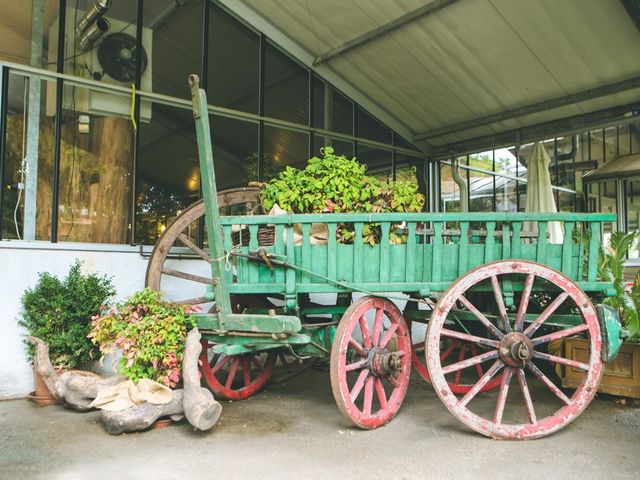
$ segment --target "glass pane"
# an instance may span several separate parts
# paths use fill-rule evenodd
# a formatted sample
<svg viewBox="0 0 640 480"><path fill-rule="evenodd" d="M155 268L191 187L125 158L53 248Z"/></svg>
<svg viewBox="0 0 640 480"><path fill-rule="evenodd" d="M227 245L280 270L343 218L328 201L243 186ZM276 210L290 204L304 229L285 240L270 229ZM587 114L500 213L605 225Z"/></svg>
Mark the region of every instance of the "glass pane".
<svg viewBox="0 0 640 480"><path fill-rule="evenodd" d="M309 109L308 92L308 71L277 48L268 43L265 55L265 72L264 101L265 115L268 116L306 125L309 121L308 116Z"/></svg>
<svg viewBox="0 0 640 480"><path fill-rule="evenodd" d="M207 91L209 103L215 105L258 114L259 68L259 36L240 22L232 17L211 1L210 7L208 79Z"/></svg>
<svg viewBox="0 0 640 480"><path fill-rule="evenodd" d="M309 140L308 133L304 133L271 126L264 126L264 180L268 180L273 177L286 166L289 165L299 168L305 168L309 157Z"/></svg>
<svg viewBox="0 0 640 480"><path fill-rule="evenodd" d="M615 126L605 128L605 161L610 161L618 156L617 137L617 129Z"/></svg>
<svg viewBox="0 0 640 480"><path fill-rule="evenodd" d="M599 165L603 163L604 159L603 147L604 145L603 130L601 129L590 131L589 140L589 145L590 161L596 161Z"/></svg>
<svg viewBox="0 0 640 480"><path fill-rule="evenodd" d="M369 139L380 142L387 143L391 143L391 130L385 126L369 114L360 108L357 108L357 129L356 136Z"/></svg>
<svg viewBox="0 0 640 480"><path fill-rule="evenodd" d="M87 109L96 93L80 87L69 87L64 90L62 120L62 131L58 237L62 241L109 243L129 243L130 235L131 170L134 151L134 132L128 115L119 116L116 108L112 115L102 115ZM112 99L117 106L122 98L113 93L105 96L106 106Z"/></svg>
<svg viewBox="0 0 640 480"><path fill-rule="evenodd" d="M346 134L353 135L353 103L328 84L316 78L314 81L314 127Z"/></svg>
<svg viewBox="0 0 640 480"><path fill-rule="evenodd" d="M183 209L198 199L200 183L198 156L194 121L191 111L159 104L153 104L151 121L139 127L139 147L137 167L136 230L136 243L153 244L166 227L169 221Z"/></svg>
<svg viewBox="0 0 640 480"><path fill-rule="evenodd" d="M327 146L333 147L336 155L343 155L351 159L354 155L353 146L353 142L318 135L314 135L313 140L314 142L312 151L314 156L320 156L320 148Z"/></svg>
<svg viewBox="0 0 640 480"><path fill-rule="evenodd" d="M59 0L42 0L42 9L36 9L34 16L33 1L0 0L0 12L2 12L2 21L0 21L0 61L5 61L30 65L36 67L45 67L50 62L55 66L57 51L55 47L57 44Z"/></svg>
<svg viewBox="0 0 640 480"><path fill-rule="evenodd" d="M470 198L469 207L469 211L486 212L490 212L494 211L494 175L487 174L472 170L468 170L468 174ZM468 158L468 164L470 167L490 171L494 171L493 162L493 151L489 151L470 155Z"/></svg>
<svg viewBox="0 0 640 480"><path fill-rule="evenodd" d="M251 181L258 181L258 125L251 123L228 118L210 115L214 156L215 173L218 191L226 189L245 186Z"/></svg>
<svg viewBox="0 0 640 480"><path fill-rule="evenodd" d="M50 91L55 97L55 85L48 82L34 80L30 81L21 76L10 74L8 88L5 147L4 152L4 176L1 189L3 209L2 228L2 238L8 239L49 240L51 233L54 151L54 127L55 119L45 114L45 97Z"/></svg>
<svg viewBox="0 0 640 480"><path fill-rule="evenodd" d="M366 175L374 176L383 181L388 181L392 179L392 155L390 151L380 149L363 145L358 145L356 154L357 162L366 164L367 166Z"/></svg>
<svg viewBox="0 0 640 480"><path fill-rule="evenodd" d="M640 179L627 181L626 186L626 199L627 221L627 231L630 232L640 230ZM638 249L638 243L636 243L629 252L629 258L636 258L640 257L640 253Z"/></svg>
<svg viewBox="0 0 640 480"><path fill-rule="evenodd" d="M153 63L149 65L145 74L150 70L152 80L150 85L142 85L143 91L151 86L154 92L187 99L189 92L187 81L187 75L191 73L202 74L202 30L203 4L199 2L177 2L173 0L156 0L152 2L145 2L143 12L143 44L151 38L153 44L144 45L149 59L153 56ZM150 31L152 37L148 39ZM147 76L142 79L147 81Z"/></svg>
<svg viewBox="0 0 640 480"><path fill-rule="evenodd" d="M607 181L592 184L588 184L588 212L611 213L616 213L616 181ZM603 244L607 245L612 232L617 230L615 222L607 222L602 224L602 234Z"/></svg>
<svg viewBox="0 0 640 480"><path fill-rule="evenodd" d="M622 156L622 155L626 155L630 154L630 129L628 124L618 126L618 154Z"/></svg>
<svg viewBox="0 0 640 480"><path fill-rule="evenodd" d="M393 144L398 147L412 150L417 151L419 151L415 146L411 144L407 141L402 138L399 134L395 133L394 137L394 141Z"/></svg>
<svg viewBox="0 0 640 480"><path fill-rule="evenodd" d="M460 191L458 185L453 181L452 169L451 165L440 163L440 211L445 212L456 212L460 211Z"/></svg>

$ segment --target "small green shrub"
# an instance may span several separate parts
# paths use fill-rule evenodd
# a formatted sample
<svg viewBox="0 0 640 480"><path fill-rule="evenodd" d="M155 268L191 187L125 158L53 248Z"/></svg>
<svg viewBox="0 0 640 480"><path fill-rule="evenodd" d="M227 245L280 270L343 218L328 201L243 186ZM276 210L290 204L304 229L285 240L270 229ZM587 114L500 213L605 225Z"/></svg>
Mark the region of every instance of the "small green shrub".
<svg viewBox="0 0 640 480"><path fill-rule="evenodd" d="M180 381L183 350L188 331L196 325L195 319L190 314L197 310L194 307L163 301L160 293L147 289L135 293L125 301L110 308L95 316L92 321L93 328L89 336L94 344L98 345L102 354L112 354L118 349L122 351L118 372L135 381L144 378L152 379L174 389Z"/></svg>
<svg viewBox="0 0 640 480"><path fill-rule="evenodd" d="M394 212L420 212L424 204L424 196L418 192L418 185L409 179L400 180L393 182L382 182L374 177L366 175L366 165L358 163L355 158L349 159L342 155L335 155L333 147L325 147L321 149L322 158L316 157L311 158L304 170L288 166L273 179L265 184L259 194L264 210L269 212L276 203L282 209L290 213L371 213ZM365 242L372 244L379 242L380 231L379 224L372 223L365 226L363 236ZM344 243L353 241L354 234L352 226L341 225L338 230L338 240ZM394 233L393 228L389 239L394 243L402 243L404 236Z"/></svg>
<svg viewBox="0 0 640 480"><path fill-rule="evenodd" d="M111 278L94 274L83 275L81 271L82 262L76 260L72 265L66 277L62 280L48 273L40 273L38 281L34 287L25 291L21 299L22 307L19 324L26 329L29 335L37 337L48 343L51 361L56 366L72 368L86 363L91 360L92 343L87 337L91 329L91 319L115 293ZM33 359L34 347L27 343L29 359Z"/></svg>

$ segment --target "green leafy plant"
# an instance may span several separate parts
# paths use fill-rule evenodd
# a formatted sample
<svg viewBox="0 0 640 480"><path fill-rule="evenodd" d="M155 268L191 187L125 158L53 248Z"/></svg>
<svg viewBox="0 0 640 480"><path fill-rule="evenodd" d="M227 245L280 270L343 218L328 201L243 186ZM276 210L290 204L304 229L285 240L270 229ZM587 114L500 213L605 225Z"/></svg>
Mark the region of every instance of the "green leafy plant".
<svg viewBox="0 0 640 480"><path fill-rule="evenodd" d="M87 336L91 330L91 319L115 293L111 278L94 274L84 275L81 271L82 262L76 260L72 265L66 277L62 280L48 273L40 273L36 286L25 291L21 299L22 307L19 324L26 329L29 335L37 337L48 343L51 361L55 366L71 368L90 362L93 345ZM27 344L29 359L33 358L34 350L33 345Z"/></svg>
<svg viewBox="0 0 640 480"><path fill-rule="evenodd" d="M629 331L630 335L628 341L637 341L640 337L640 273L635 279L632 286L628 288L624 280L624 266L626 255L636 240L640 238L640 231L635 231L630 233L616 232L611 235L609 243L606 248L600 250L598 275L601 281L612 282L616 292L616 296L605 299L604 303L608 304L617 310L624 325Z"/></svg>
<svg viewBox="0 0 640 480"><path fill-rule="evenodd" d="M89 336L94 344L98 345L102 354L114 354L118 349L122 352L118 372L135 381L144 378L152 379L174 389L180 381L183 350L188 331L197 325L192 314L197 309L188 305L180 305L162 300L160 292L144 289L136 293L123 302L115 305L95 316L92 321L93 328Z"/></svg>
<svg viewBox="0 0 640 480"><path fill-rule="evenodd" d="M424 204L424 196L418 192L418 185L408 178L394 182L384 182L372 176L366 175L366 165L358 163L355 158L349 159L343 155L336 155L333 147L325 147L320 150L322 156L309 159L307 166L302 170L288 166L274 178L265 184L260 193L261 202L265 211L270 211L276 203L284 211L292 213L345 213L420 212ZM373 223L364 226L363 237L365 242L373 244L380 242L380 224ZM344 243L352 242L355 235L352 226L342 225L338 228L338 240ZM401 243L406 239L406 235L398 234L393 227L389 239L394 243Z"/></svg>

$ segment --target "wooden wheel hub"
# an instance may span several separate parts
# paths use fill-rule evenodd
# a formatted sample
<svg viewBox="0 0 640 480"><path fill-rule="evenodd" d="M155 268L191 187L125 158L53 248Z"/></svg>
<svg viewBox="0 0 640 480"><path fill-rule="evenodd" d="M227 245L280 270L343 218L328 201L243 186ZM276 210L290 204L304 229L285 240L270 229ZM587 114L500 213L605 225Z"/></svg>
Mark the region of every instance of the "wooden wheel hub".
<svg viewBox="0 0 640 480"><path fill-rule="evenodd" d="M395 375L402 369L402 362L400 356L395 352L390 352L384 349L375 346L368 354L368 362L369 370L377 377L387 377L390 375Z"/></svg>
<svg viewBox="0 0 640 480"><path fill-rule="evenodd" d="M534 357L534 347L532 342L525 334L518 332L512 332L505 335L501 341L499 347L499 353L502 360L508 365L514 367L525 367L528 362Z"/></svg>

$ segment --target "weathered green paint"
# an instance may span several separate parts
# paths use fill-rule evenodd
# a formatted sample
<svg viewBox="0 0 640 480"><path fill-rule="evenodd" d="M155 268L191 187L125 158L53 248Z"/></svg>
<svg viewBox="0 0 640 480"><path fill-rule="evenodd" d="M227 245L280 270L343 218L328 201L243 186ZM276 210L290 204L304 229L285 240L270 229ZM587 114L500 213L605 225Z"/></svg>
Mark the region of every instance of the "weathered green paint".
<svg viewBox="0 0 640 480"><path fill-rule="evenodd" d="M597 272L598 266L597 261L599 253L600 235L600 231L601 227L599 223L591 224L591 234L589 244L589 254L587 270L587 277L588 281L595 281L597 276Z"/></svg>
<svg viewBox="0 0 640 480"><path fill-rule="evenodd" d="M244 314L231 314L225 315L225 320L224 325L220 320L220 314L212 313L198 313L194 315L200 330L227 331L276 334L281 333L286 334L299 332L302 327L300 319L296 316L278 315L268 315L248 313Z"/></svg>
<svg viewBox="0 0 640 480"><path fill-rule="evenodd" d="M223 237L217 200L217 193L213 157L213 150L209 125L208 106L206 94L199 86L197 76L191 76L191 92L197 139L199 155L200 176L205 207L206 217L207 234L211 252L211 256L214 260L211 264L212 277L214 281L214 289L216 300L216 309L220 314L220 324L224 329L225 316L231 313L231 308L228 285L225 276L223 259L225 255Z"/></svg>
<svg viewBox="0 0 640 480"><path fill-rule="evenodd" d="M614 360L618 354L623 342L623 337L620 319L615 309L607 305L597 305L598 320L600 324L602 340L602 349L601 353L603 362L610 362Z"/></svg>

